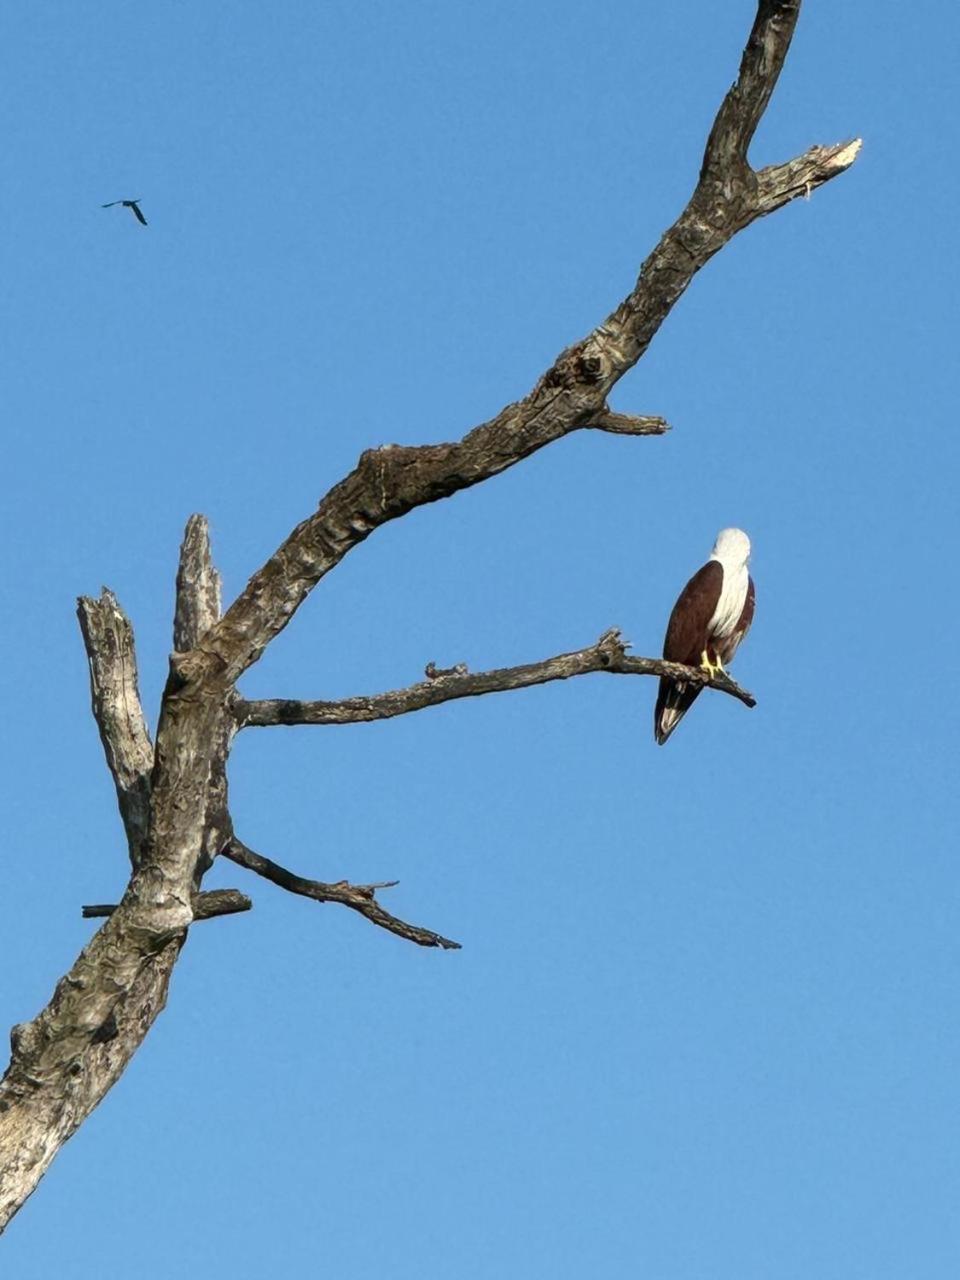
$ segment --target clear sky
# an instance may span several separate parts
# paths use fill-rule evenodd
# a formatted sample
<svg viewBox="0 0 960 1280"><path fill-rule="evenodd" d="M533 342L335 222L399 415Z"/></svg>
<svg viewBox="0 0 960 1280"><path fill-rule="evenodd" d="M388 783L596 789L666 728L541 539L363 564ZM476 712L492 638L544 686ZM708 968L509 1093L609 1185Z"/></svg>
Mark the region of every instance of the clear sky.
<svg viewBox="0 0 960 1280"><path fill-rule="evenodd" d="M670 419L669 437L636 440L582 432L497 479L379 530L328 577L241 687L250 695L317 697L373 692L417 681L427 660L484 669L578 648L618 624L641 654L657 654L672 601L727 523L751 533L759 611L734 669L759 707L705 693L664 749L652 742L653 680L597 677L441 707L378 726L248 730L231 758L233 814L244 841L308 876L401 880L388 906L465 944L457 954L417 950L344 910L292 898L228 865L209 880L251 892L255 911L195 928L174 977L169 1006L121 1082L66 1148L0 1244L4 1276L87 1280L109 1265L140 1278L276 1276L728 1280L952 1280L960 1268L960 936L957 887L956 318L956 7L810 3L752 155L758 165L860 133L866 145L851 172L737 237L696 279L613 405ZM4 130L0 380L4 405L4 927L0 935L3 1026L34 1016L92 931L80 904L117 898L126 877L123 837L92 717L74 598L109 584L133 619L151 721L165 676L178 539L191 511L208 514L228 598L368 445L453 439L527 391L561 348L586 333L631 288L639 263L691 193L706 134L753 20L754 4L289 1L42 2L6 6L0 82ZM141 196L147 229L106 200Z"/></svg>

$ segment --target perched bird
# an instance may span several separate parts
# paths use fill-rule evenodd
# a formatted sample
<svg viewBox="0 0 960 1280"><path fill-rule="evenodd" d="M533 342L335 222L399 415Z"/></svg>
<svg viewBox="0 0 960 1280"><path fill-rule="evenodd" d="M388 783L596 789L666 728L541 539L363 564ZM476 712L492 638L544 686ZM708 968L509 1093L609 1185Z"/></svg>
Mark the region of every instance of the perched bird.
<svg viewBox="0 0 960 1280"><path fill-rule="evenodd" d="M148 225L147 221L139 207L140 198L135 199L124 199L111 202L102 205L101 208L109 208L118 205L131 209L138 221L144 226Z"/></svg>
<svg viewBox="0 0 960 1280"><path fill-rule="evenodd" d="M710 675L724 672L724 663L730 662L752 623L755 606L755 588L747 567L751 550L748 535L738 528L726 528L719 533L709 559L686 584L671 613L664 642L663 657L667 660L702 669ZM700 692L703 686L661 677L655 711L654 728L657 743L663 745Z"/></svg>

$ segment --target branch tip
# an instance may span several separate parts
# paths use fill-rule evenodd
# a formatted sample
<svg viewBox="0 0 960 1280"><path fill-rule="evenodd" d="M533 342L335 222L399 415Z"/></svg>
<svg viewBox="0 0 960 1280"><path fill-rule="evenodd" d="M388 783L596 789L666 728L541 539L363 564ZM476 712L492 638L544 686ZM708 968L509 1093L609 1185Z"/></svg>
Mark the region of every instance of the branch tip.
<svg viewBox="0 0 960 1280"><path fill-rule="evenodd" d="M188 518L180 551L176 590L176 602L174 624L174 651L187 652L194 649L202 637L219 621L221 610L221 583L219 574L213 563L208 521L204 515L196 513Z"/></svg>
<svg viewBox="0 0 960 1280"><path fill-rule="evenodd" d="M586 425L590 429L597 429L608 433L635 436L662 435L671 430L671 426L664 418L657 416L622 414L606 408L593 416Z"/></svg>
<svg viewBox="0 0 960 1280"><path fill-rule="evenodd" d="M856 138L845 144L838 144L838 149L833 149L833 154L829 163L838 173L853 165L863 145L863 138Z"/></svg>

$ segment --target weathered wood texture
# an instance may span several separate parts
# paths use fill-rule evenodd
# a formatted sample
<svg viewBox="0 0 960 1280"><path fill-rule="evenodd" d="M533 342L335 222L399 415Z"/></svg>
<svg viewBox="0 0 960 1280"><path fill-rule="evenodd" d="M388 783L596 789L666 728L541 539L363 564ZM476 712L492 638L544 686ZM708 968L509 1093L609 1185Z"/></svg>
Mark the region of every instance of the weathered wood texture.
<svg viewBox="0 0 960 1280"><path fill-rule="evenodd" d="M197 647L203 637L217 622L221 615L221 586L220 577L212 561L208 524L202 515L193 515L188 519L181 551L178 569L173 640L175 652L188 652Z"/></svg>
<svg viewBox="0 0 960 1280"><path fill-rule="evenodd" d="M99 600L83 597L78 601L78 616L89 663L92 706L110 771L114 779L120 812L127 837L131 860L136 865L149 826L150 774L153 763L153 749L140 702L136 659L132 627L112 593L104 587Z"/></svg>
<svg viewBox="0 0 960 1280"><path fill-rule="evenodd" d="M375 900L376 887L306 880L255 853L234 837L228 807L226 763L233 735L242 724L332 723L400 714L453 698L515 688L592 671L704 678L653 659L627 657L613 632L591 648L522 667L475 675L456 669L408 689L337 703L243 702L234 686L325 574L375 529L413 509L488 479L573 430L594 429L629 435L663 434L664 419L614 413L606 402L612 387L637 361L698 270L741 229L799 196L806 196L854 162L860 142L814 148L785 163L753 171L746 152L779 75L798 16L799 0L761 0L736 82L726 95L708 139L698 182L687 206L647 258L631 292L591 333L562 352L526 396L453 443L370 449L255 574L221 618L218 576L211 560L206 522L197 515L188 522L178 571L173 648L155 744L150 741L138 696L132 628L111 593L79 601L80 620L89 659L93 709L116 790L133 869L123 896L37 1017L13 1029L11 1062L0 1084L0 1231L28 1197L58 1150L105 1095L129 1062L165 1002L170 974L193 920L227 910L227 899L200 891L203 874L218 853L297 894L350 907L386 929L421 945L451 947L450 939L390 917ZM751 703L739 686L716 679L707 683Z"/></svg>

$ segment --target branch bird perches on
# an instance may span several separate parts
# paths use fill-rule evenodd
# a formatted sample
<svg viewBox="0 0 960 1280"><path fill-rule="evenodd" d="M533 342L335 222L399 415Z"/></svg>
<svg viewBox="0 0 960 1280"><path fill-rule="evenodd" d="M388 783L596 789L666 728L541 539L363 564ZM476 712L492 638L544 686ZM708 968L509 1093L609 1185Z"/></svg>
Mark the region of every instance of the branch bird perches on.
<svg viewBox="0 0 960 1280"><path fill-rule="evenodd" d="M786 162L753 170L747 150L784 64L799 12L801 0L760 0L736 81L723 100L708 139L695 189L688 203L643 263L634 288L596 328L562 352L526 395L454 442L370 449L252 577L223 615L204 520L192 517L181 552L174 644L155 742L150 739L139 702L132 628L110 593L80 601L81 624L90 664L92 707L116 789L133 868L124 894L36 1017L12 1029L10 1063L0 1085L0 1231L22 1206L62 1146L118 1079L165 1003L171 973L194 918L227 909L228 899L211 900L201 889L204 873L220 854L300 894L361 909L374 903L375 887L304 881L237 842L230 820L226 762L239 725L281 723L281 703L243 702L235 685L323 577L374 530L414 509L490 478L573 431L593 428L627 435L662 434L664 421L615 413L606 402L617 382L638 360L693 277L738 231L843 173L857 157L860 141L814 147ZM666 663L616 653L619 641L609 640L603 652L612 660L601 666L603 639L590 649L504 672L436 674L424 685L338 704L296 703L321 718L333 714L380 719L451 698L516 687L594 670L625 674L671 674ZM739 688L683 667L672 673L750 700ZM367 917L399 934L401 928L366 910ZM137 200L122 203L145 225ZM431 945L450 945L435 934Z"/></svg>
<svg viewBox="0 0 960 1280"><path fill-rule="evenodd" d="M282 699L248 701L238 697L232 706L238 729L282 725L327 725L369 722L398 716L452 700L514 690L591 673L656 676L688 681L699 688L712 687L731 695L750 707L756 705L753 696L724 674L654 658L628 656L617 628L606 631L593 646L533 663L472 674L462 664L443 673L428 674L426 680L412 686L375 695L331 701L305 701Z"/></svg>

